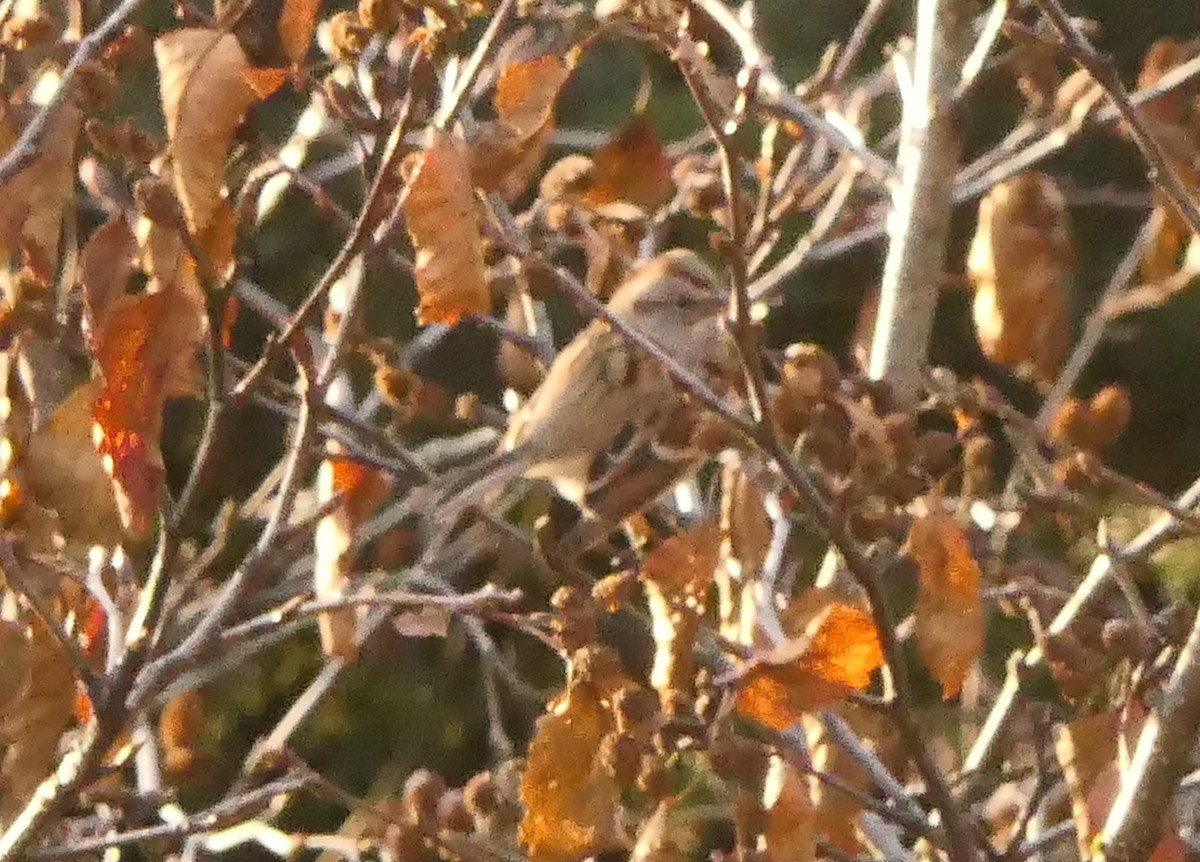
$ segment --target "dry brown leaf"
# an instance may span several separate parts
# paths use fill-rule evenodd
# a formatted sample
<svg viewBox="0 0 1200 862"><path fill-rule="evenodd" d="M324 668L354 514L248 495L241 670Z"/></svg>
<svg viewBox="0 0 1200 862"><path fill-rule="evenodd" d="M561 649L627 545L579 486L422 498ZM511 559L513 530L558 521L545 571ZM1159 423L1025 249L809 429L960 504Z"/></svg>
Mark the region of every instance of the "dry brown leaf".
<svg viewBox="0 0 1200 862"><path fill-rule="evenodd" d="M81 543L84 547L94 544L110 546L122 540L123 532L117 509L112 481L106 473L93 443L93 407L104 386L99 379L81 385L59 405L49 419L31 436L22 463L26 489L34 502L57 512L60 528L69 541Z"/></svg>
<svg viewBox="0 0 1200 862"><path fill-rule="evenodd" d="M316 26L318 12L321 4L321 0L284 0L283 8L278 20L277 29L283 52L294 67L302 64L308 52Z"/></svg>
<svg viewBox="0 0 1200 862"><path fill-rule="evenodd" d="M930 501L929 513L915 520L908 535L906 549L918 566L918 592L915 610L915 632L918 654L928 670L942 686L944 699L958 696L964 681L983 649L986 623L981 594L981 572L968 546L966 536L951 516L941 510L940 499Z"/></svg>
<svg viewBox="0 0 1200 862"><path fill-rule="evenodd" d="M660 695L666 712L670 714L682 707L681 698L689 700L695 684L694 648L695 640L713 580L722 540L721 532L715 524L704 523L669 538L651 552L643 562L641 574L646 590L656 647L650 682Z"/></svg>
<svg viewBox="0 0 1200 862"><path fill-rule="evenodd" d="M507 65L501 73L493 100L497 115L496 122L484 125L471 147L471 173L474 182L484 189L500 191L510 201L524 191L545 154L553 127L555 102L572 69L555 54L536 58Z"/></svg>
<svg viewBox="0 0 1200 862"><path fill-rule="evenodd" d="M584 192L583 203L602 212L605 208L615 204L630 204L646 213L652 212L669 200L674 193L672 166L662 142L644 113L639 112L603 146L593 154L593 184Z"/></svg>
<svg viewBox="0 0 1200 862"><path fill-rule="evenodd" d="M235 131L248 108L259 99L245 77L250 65L234 34L202 28L186 28L172 31L156 39L154 50L160 77L160 92L173 161L173 182L191 230L198 234L206 229L221 197L226 161Z"/></svg>
<svg viewBox="0 0 1200 862"><path fill-rule="evenodd" d="M82 117L81 112L68 100L51 112L35 158L29 166L0 186L0 245L13 253L22 250L30 257L34 270L50 278L56 269L64 213L74 194L74 153ZM0 150L7 151L16 140L18 133L4 113L0 113Z"/></svg>
<svg viewBox="0 0 1200 862"><path fill-rule="evenodd" d="M404 205L407 229L416 252L416 285L421 298L417 321L422 324L441 322L452 324L465 314L485 314L490 311L491 301L485 274L482 244L474 195L466 159L452 137L436 131L429 146L421 156L409 181L408 195Z"/></svg>
<svg viewBox="0 0 1200 862"><path fill-rule="evenodd" d="M79 263L79 280L83 295L85 337L90 338L94 336L98 321L103 320L112 304L125 294L129 279L134 273L138 252L137 242L126 219L119 215L111 218L93 233L81 251Z"/></svg>
<svg viewBox="0 0 1200 862"><path fill-rule="evenodd" d="M40 623L36 622L20 631L20 643L8 632L4 646L11 652L3 656L3 665L13 664L24 669L23 679L18 687L5 693L8 701L0 719L0 746L4 751L0 767L0 822L10 823L14 814L24 806L58 761L58 741L73 719L76 686L71 664L53 637Z"/></svg>
<svg viewBox="0 0 1200 862"><path fill-rule="evenodd" d="M390 493L392 484L381 473L340 456L345 450L340 444L332 440L328 445L329 456L321 463L317 478L317 502L322 505L340 495L343 501L335 511L319 520L314 537L314 595L317 600L332 600L344 598L355 559L349 552L358 531ZM323 612L317 617L324 654L353 662L358 653L355 637L358 615L356 608L346 607Z"/></svg>
<svg viewBox="0 0 1200 862"><path fill-rule="evenodd" d="M534 737L530 744L519 795L526 809L520 827L520 842L527 849L531 862L572 862L606 851L624 848L627 842L619 827L620 791L612 776L606 773L596 756L602 741L615 725L596 688L588 683L575 683L551 705L549 713L538 720Z"/></svg>
<svg viewBox="0 0 1200 862"><path fill-rule="evenodd" d="M772 759L764 784L762 805L766 816L762 836L765 862L810 862L816 855L816 810L810 794L808 780L790 763L775 755Z"/></svg>
<svg viewBox="0 0 1200 862"><path fill-rule="evenodd" d="M739 643L752 644L757 627L757 576L772 542L773 528L759 489L746 472L747 464L739 458L730 457L723 466L721 509L721 525L724 536L722 555L726 563L718 568L718 588L720 592L720 622L722 634Z"/></svg>
<svg viewBox="0 0 1200 862"><path fill-rule="evenodd" d="M824 598L818 603L822 605L792 630L792 639L748 665L742 674L736 705L739 712L771 729L784 730L797 723L805 712L823 708L842 699L853 690L862 690L870 684L871 674L883 664L883 654L877 631L869 614L863 609ZM802 599L797 603L816 605L816 601Z"/></svg>
<svg viewBox="0 0 1200 862"><path fill-rule="evenodd" d="M968 261L968 274L975 291L973 315L978 338L985 355L993 362L1009 365L1028 365L1044 382L1054 379L1069 349L1071 333L1065 310L1077 253L1064 197L1050 176L1028 171L994 187L980 204L979 219Z"/></svg>
<svg viewBox="0 0 1200 862"><path fill-rule="evenodd" d="M812 796L816 811L815 832L846 853L857 855L860 849L858 826L862 808L855 798L819 781L812 786ZM835 777L847 786L865 795L873 793L876 786L873 778L857 759L829 737L821 721L814 716L805 716L805 725L808 745L811 751L814 769ZM902 774L904 761L894 725L887 715L846 702L833 708L868 748L874 752L893 774Z"/></svg>

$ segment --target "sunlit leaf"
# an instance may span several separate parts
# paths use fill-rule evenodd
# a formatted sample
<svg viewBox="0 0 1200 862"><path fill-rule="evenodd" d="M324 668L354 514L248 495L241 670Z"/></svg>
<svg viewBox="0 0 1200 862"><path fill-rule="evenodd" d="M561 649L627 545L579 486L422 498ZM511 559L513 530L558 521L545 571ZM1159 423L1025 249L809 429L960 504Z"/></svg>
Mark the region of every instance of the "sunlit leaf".
<svg viewBox="0 0 1200 862"><path fill-rule="evenodd" d="M570 73L568 65L558 55L546 55L538 58L509 64L501 73L493 100L497 115L496 121L482 127L471 146L471 173L474 182L485 189L502 191L507 199L513 199L528 185L546 150L553 127L555 102Z"/></svg>
<svg viewBox="0 0 1200 862"><path fill-rule="evenodd" d="M277 25L278 34L285 55L295 67L302 64L308 52L316 26L318 12L321 5L321 0L285 0Z"/></svg>
<svg viewBox="0 0 1200 862"><path fill-rule="evenodd" d="M1075 266L1076 250L1064 197L1050 176L1028 171L994 187L981 202L977 229L970 249L968 273L975 290L973 313L977 336L985 355L993 362L1012 365L1028 364L1043 381L1055 378L1069 348L1071 334L1067 311L1067 298Z"/></svg>
<svg viewBox="0 0 1200 862"><path fill-rule="evenodd" d="M126 293L129 280L134 273L138 250L136 239L124 217L116 215L95 231L84 246L79 260L79 279L83 296L85 334L93 334L114 302Z"/></svg>
<svg viewBox="0 0 1200 862"><path fill-rule="evenodd" d="M154 47L160 78L160 95L166 120L173 165L173 181L191 230L198 233L207 227L220 198L226 161L235 131L247 109L259 99L247 81L246 73L250 65L235 36L230 33L200 28L171 30L157 39Z"/></svg>
<svg viewBox="0 0 1200 862"><path fill-rule="evenodd" d="M441 322L452 324L465 314L485 314L490 311L491 301L485 274L482 244L474 196L466 160L452 138L438 131L419 160L411 179L404 207L407 229L416 251L416 284L421 297L417 320L422 324Z"/></svg>
<svg viewBox="0 0 1200 862"><path fill-rule="evenodd" d="M74 193L74 154L82 117L81 112L68 101L52 110L34 160L25 169L0 186L0 247L7 248L13 257L21 250L32 256L34 268L45 275L52 275L57 261L64 212ZM18 132L5 112L0 114L0 150L7 150L16 140Z"/></svg>
<svg viewBox="0 0 1200 862"><path fill-rule="evenodd" d="M113 303L97 335L94 354L105 384L93 407L94 443L117 489L118 508L125 528L138 535L146 533L157 506L165 473L160 447L165 399L199 393L196 351L203 341L207 318L195 299L198 290L193 281L190 292L184 284L138 295L121 297Z"/></svg>
<svg viewBox="0 0 1200 862"><path fill-rule="evenodd" d="M520 826L520 839L532 862L571 862L625 845L618 824L620 791L613 778L602 769L596 755L605 736L613 729L614 723L592 684L575 684L550 707L550 712L538 720L521 783L520 797L526 811Z"/></svg>
<svg viewBox="0 0 1200 862"><path fill-rule="evenodd" d="M705 523L673 536L652 551L643 562L642 576L646 589L656 648L650 683L658 692L667 711L672 712L679 705L678 701L694 688L694 651L695 639L713 581L722 538L719 528L712 523Z"/></svg>
<svg viewBox="0 0 1200 862"><path fill-rule="evenodd" d="M102 391L102 380L93 380L80 386L59 405L49 419L30 438L23 462L23 474L31 497L41 505L57 512L62 531L70 540L84 545L97 544L108 546L121 540L123 531L114 496L112 481L104 469L93 443L93 406Z"/></svg>
<svg viewBox="0 0 1200 862"><path fill-rule="evenodd" d="M877 631L869 614L860 608L835 602L822 608L808 624L807 631L751 664L743 674L737 698L738 712L772 729L783 730L795 724L803 713L822 708L838 701L854 690L860 690L869 685L872 673L883 664L883 654Z"/></svg>
<svg viewBox="0 0 1200 862"><path fill-rule="evenodd" d="M981 595L981 572L968 546L966 537L952 517L936 508L941 503L934 499L930 513L914 521L907 539L908 552L918 565L918 593L915 611L915 631L918 653L925 666L941 685L946 700L957 696L967 675L983 650L986 623Z"/></svg>

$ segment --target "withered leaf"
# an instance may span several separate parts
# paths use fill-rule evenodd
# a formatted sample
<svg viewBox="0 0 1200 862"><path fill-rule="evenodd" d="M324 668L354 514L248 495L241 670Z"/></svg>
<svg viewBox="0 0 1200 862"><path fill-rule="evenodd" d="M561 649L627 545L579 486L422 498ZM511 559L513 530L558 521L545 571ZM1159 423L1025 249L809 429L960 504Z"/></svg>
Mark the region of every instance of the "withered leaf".
<svg viewBox="0 0 1200 862"><path fill-rule="evenodd" d="M474 197L466 158L451 137L441 132L435 132L428 147L420 157L412 175L404 208L407 229L416 252L416 285L421 298L417 322L424 324L439 322L452 324L465 314L487 314L491 305L484 264L483 249Z"/></svg>
<svg viewBox="0 0 1200 862"><path fill-rule="evenodd" d="M853 691L869 686L871 674L883 664L883 654L877 631L869 614L860 608L837 602L825 605L808 623L806 631L750 664L741 676L736 704L739 712L767 727L777 730L787 729L799 721L803 713L822 708L838 701Z"/></svg>
<svg viewBox="0 0 1200 862"><path fill-rule="evenodd" d="M160 447L164 404L168 398L194 395L199 393L199 370L196 354L205 337L207 319L191 261L181 268L179 282L168 286L153 282L144 294L122 296L112 303L95 336L94 355L105 384L93 407L94 441L105 468L112 476L123 526L135 535L145 535L157 507L165 473Z"/></svg>
<svg viewBox="0 0 1200 862"><path fill-rule="evenodd" d="M1064 197L1050 176L1028 171L994 187L980 204L978 224L968 258L968 274L975 290L973 313L979 343L987 357L998 364L1028 364L1043 381L1055 378L1070 345L1070 327L1066 316L1067 296L1074 270L1076 251Z"/></svg>
<svg viewBox="0 0 1200 862"><path fill-rule="evenodd" d="M547 55L506 65L499 78L493 100L498 120L484 126L471 146L471 172L474 182L487 190L499 189L510 201L524 190L545 153L553 127L555 102L570 73L570 68L558 55Z"/></svg>
<svg viewBox="0 0 1200 862"><path fill-rule="evenodd" d="M305 60L316 26L317 16L322 0L285 0L278 20L277 29L281 45L284 53L293 66L298 66Z"/></svg>
<svg viewBox="0 0 1200 862"><path fill-rule="evenodd" d="M74 155L82 114L68 99L51 112L36 156L29 166L0 186L0 245L14 253L22 249L32 256L35 270L48 275L53 272L58 256L63 215L74 192ZM13 127L7 112L0 112L0 150L8 150L17 139L20 130Z"/></svg>
<svg viewBox="0 0 1200 862"><path fill-rule="evenodd" d="M981 572L968 546L966 536L951 516L940 509L940 501L933 500L930 513L915 520L906 539L908 552L918 565L918 593L915 611L915 631L918 653L926 667L941 685L946 700L957 696L967 675L983 650L986 623L981 594Z"/></svg>
<svg viewBox="0 0 1200 862"><path fill-rule="evenodd" d="M111 480L103 468L93 443L93 406L102 391L103 382L97 379L81 385L59 405L49 419L31 436L23 462L23 471L29 495L40 505L57 512L62 533L72 542L109 546L119 542L123 534Z"/></svg>
<svg viewBox="0 0 1200 862"><path fill-rule="evenodd" d="M763 789L763 807L766 817L763 833L764 852L767 862L810 862L816 855L816 809L811 798L807 779L792 765L777 755L772 757Z"/></svg>
<svg viewBox="0 0 1200 862"><path fill-rule="evenodd" d="M595 687L585 682L569 686L566 693L553 703L548 714L539 719L527 756L527 764L521 781L520 797L526 809L520 828L520 840L533 862L573 862L595 854L624 847L627 843L619 828L620 792L615 780L604 771L596 756L603 739L614 727L613 719L602 703Z"/></svg>
<svg viewBox="0 0 1200 862"><path fill-rule="evenodd" d="M678 707L680 698L687 698L694 685L694 643L714 576L722 538L720 529L713 523L704 523L669 538L651 552L643 562L641 575L645 584L656 646L651 682L660 695L668 712Z"/></svg>
<svg viewBox="0 0 1200 862"><path fill-rule="evenodd" d="M671 163L664 147L645 114L639 112L593 155L594 181L583 195L583 202L590 207L602 210L608 206L620 203L630 204L646 213L652 212L671 198L674 192Z"/></svg>
<svg viewBox="0 0 1200 862"><path fill-rule="evenodd" d="M249 62L234 34L203 28L186 28L171 31L156 39L154 50L160 77L160 95L166 120L173 165L173 181L190 229L198 233L206 228L218 203L224 180L225 164L235 131L247 109L259 99L247 80Z"/></svg>
<svg viewBox="0 0 1200 862"><path fill-rule="evenodd" d="M23 807L57 762L59 740L72 721L76 687L71 664L56 641L39 621L16 632L8 631L2 642L6 653L0 656L0 664L13 665L21 679L18 686L4 693L4 709L0 716L0 744L5 750L0 766L0 822L11 823L13 815ZM0 623L7 628L12 623Z"/></svg>

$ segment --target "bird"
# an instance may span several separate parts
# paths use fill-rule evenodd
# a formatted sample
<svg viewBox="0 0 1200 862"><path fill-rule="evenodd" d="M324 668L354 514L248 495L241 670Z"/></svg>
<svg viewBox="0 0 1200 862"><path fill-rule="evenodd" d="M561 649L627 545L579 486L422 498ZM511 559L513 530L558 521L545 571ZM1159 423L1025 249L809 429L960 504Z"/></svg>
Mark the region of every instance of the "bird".
<svg viewBox="0 0 1200 862"><path fill-rule="evenodd" d="M595 468L615 451L639 449L680 414L681 394L660 362L617 330L601 316L593 320L556 355L539 387L512 416L497 453L453 476L435 499L440 523L456 519L466 506L484 500L492 490L520 477L550 480L560 495L586 511L588 490L603 480ZM614 291L606 307L611 314L641 333L687 369L723 377L738 366L720 314L728 306L728 292L715 272L693 250L671 249L642 264Z"/></svg>

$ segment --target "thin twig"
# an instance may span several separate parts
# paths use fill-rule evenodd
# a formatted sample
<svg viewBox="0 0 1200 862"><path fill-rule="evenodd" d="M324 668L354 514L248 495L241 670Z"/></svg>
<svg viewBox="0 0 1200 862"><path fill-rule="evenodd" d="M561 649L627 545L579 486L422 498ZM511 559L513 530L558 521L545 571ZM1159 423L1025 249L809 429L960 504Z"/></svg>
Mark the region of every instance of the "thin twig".
<svg viewBox="0 0 1200 862"><path fill-rule="evenodd" d="M1143 226L1113 274L1104 292L1095 304L1087 319L1084 329L1074 349L1040 408L1035 421L1036 427L1042 436L1047 433L1053 420L1073 389L1075 384L1100 342L1108 319L1106 312L1109 305L1123 293L1136 275L1137 268L1154 238L1162 228L1164 215L1156 210Z"/></svg>
<svg viewBox="0 0 1200 862"><path fill-rule="evenodd" d="M1190 228L1193 234L1200 234L1200 206L1131 101L1113 64L1102 57L1095 49L1077 24L1065 11L1057 0L1034 0L1062 40L1065 48L1075 62L1087 71L1103 89L1126 124L1136 144L1149 165L1149 175L1152 182L1164 191L1177 211Z"/></svg>
<svg viewBox="0 0 1200 862"><path fill-rule="evenodd" d="M1163 820L1181 780L1190 769L1192 759L1186 754L1193 750L1196 740L1196 729L1200 724L1200 615L1197 615L1190 635L1181 652L1162 695L1161 703L1147 720L1141 732L1130 766L1122 774L1120 788L1100 835L1101 853L1096 855L1105 862L1145 862L1163 837Z"/></svg>
<svg viewBox="0 0 1200 862"><path fill-rule="evenodd" d="M98 27L80 41L60 74L58 87L50 100L39 107L16 141L0 160L0 184L4 183L28 166L36 156L51 115L68 96L75 76L83 65L92 59L108 42L122 31L127 23L144 4L147 0L123 0Z"/></svg>

